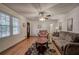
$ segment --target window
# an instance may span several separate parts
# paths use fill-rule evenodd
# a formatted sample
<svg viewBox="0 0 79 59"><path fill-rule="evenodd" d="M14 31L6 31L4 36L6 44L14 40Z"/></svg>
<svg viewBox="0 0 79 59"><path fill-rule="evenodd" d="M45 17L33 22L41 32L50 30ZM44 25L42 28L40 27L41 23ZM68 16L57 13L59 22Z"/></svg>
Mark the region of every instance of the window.
<svg viewBox="0 0 79 59"><path fill-rule="evenodd" d="M0 12L0 38L1 38L13 35L18 34L19 34L20 30L19 23L19 19L10 15Z"/></svg>
<svg viewBox="0 0 79 59"><path fill-rule="evenodd" d="M19 25L19 19L14 17L13 18L13 34L19 34L20 30Z"/></svg>
<svg viewBox="0 0 79 59"><path fill-rule="evenodd" d="M0 38L5 37L10 35L10 16L4 13L0 13Z"/></svg>

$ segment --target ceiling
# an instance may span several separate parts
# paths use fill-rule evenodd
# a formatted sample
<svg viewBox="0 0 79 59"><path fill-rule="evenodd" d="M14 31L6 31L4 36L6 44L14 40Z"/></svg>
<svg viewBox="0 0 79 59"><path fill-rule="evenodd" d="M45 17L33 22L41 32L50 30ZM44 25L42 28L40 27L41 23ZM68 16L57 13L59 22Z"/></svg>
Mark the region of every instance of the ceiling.
<svg viewBox="0 0 79 59"><path fill-rule="evenodd" d="M17 12L18 13L22 15L28 19L31 20L38 20L39 18L39 12L44 12L44 15L51 15L51 17L49 17L49 20L55 20L54 17L54 16L68 13L70 11L74 8L78 6L79 4L75 3L7 3L3 4L10 8Z"/></svg>

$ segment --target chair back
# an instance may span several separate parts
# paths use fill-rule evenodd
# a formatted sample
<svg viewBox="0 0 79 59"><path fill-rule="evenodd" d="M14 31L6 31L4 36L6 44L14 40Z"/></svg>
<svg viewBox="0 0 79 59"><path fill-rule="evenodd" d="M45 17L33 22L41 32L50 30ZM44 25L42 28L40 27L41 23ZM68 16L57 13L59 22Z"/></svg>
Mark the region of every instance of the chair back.
<svg viewBox="0 0 79 59"><path fill-rule="evenodd" d="M47 39L48 35L48 34L47 30L40 30L38 34L39 38L38 41L38 43L44 43L48 41Z"/></svg>

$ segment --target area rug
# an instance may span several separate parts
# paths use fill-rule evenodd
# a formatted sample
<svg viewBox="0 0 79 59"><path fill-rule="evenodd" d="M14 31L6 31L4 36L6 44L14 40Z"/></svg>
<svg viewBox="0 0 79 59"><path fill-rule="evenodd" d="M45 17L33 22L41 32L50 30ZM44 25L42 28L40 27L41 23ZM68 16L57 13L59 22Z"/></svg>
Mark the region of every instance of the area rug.
<svg viewBox="0 0 79 59"><path fill-rule="evenodd" d="M32 48L29 48L27 52L26 51L25 55L39 55L37 49L36 48L36 44L34 44L30 47ZM57 54L55 49L50 49L50 47L49 47L44 54L39 54L42 55L56 55Z"/></svg>

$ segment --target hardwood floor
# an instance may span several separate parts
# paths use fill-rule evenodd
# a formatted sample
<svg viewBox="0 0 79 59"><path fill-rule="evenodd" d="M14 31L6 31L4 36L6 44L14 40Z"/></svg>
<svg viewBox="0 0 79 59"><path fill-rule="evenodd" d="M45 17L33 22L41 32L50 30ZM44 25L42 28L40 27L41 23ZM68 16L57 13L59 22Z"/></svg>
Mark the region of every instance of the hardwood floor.
<svg viewBox="0 0 79 59"><path fill-rule="evenodd" d="M31 37L28 39L26 39L21 42L13 47L1 53L1 55L24 55L25 53L28 49L28 47L29 49L31 45L36 42L37 38L35 37Z"/></svg>
<svg viewBox="0 0 79 59"><path fill-rule="evenodd" d="M37 41L37 37L31 37L28 39L26 39L21 42L18 44L9 49L8 49L1 53L1 55L24 55L25 53L28 49L29 48L33 45L31 44L33 44ZM53 42L51 46L52 48L53 46L56 50L57 54L59 54L60 56L60 54L57 49L55 45L54 44Z"/></svg>

